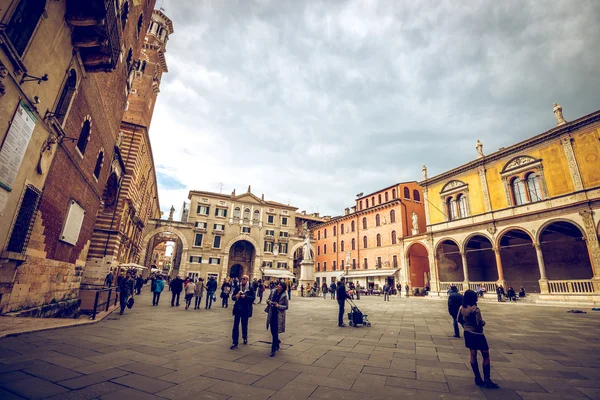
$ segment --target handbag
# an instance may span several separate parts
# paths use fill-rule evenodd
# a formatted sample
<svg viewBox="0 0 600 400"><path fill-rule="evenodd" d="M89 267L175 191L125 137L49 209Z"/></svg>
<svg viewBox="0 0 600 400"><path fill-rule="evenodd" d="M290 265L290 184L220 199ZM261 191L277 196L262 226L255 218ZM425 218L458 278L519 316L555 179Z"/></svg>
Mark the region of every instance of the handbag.
<svg viewBox="0 0 600 400"><path fill-rule="evenodd" d="M130 310L132 308L134 304L134 299L132 295L128 300L127 302L127 306Z"/></svg>

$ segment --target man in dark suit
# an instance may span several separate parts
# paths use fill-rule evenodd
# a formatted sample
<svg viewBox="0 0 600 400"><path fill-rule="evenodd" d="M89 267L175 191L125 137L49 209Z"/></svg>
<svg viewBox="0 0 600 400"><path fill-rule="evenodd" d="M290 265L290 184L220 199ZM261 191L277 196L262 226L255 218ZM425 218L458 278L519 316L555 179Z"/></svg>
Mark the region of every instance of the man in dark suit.
<svg viewBox="0 0 600 400"><path fill-rule="evenodd" d="M344 315L344 310L345 302L348 296L345 284L345 278L343 277L337 282L336 297L339 306L338 321L338 327L344 327L346 326L343 321Z"/></svg>
<svg viewBox="0 0 600 400"><path fill-rule="evenodd" d="M255 292L249 282L249 277L243 274L239 287L234 290L232 298L235 303L233 308L234 324L232 334L232 346L229 348L232 350L238 348L239 334L239 327L240 321L242 326L242 336L245 345L248 341L248 321L252 314L252 306L255 299Z"/></svg>
<svg viewBox="0 0 600 400"><path fill-rule="evenodd" d="M463 299L463 295L459 293L456 286L452 285L450 288L450 293L448 297L448 311L453 320L454 333L454 337L460 338L460 333L457 321L458 312L462 304Z"/></svg>

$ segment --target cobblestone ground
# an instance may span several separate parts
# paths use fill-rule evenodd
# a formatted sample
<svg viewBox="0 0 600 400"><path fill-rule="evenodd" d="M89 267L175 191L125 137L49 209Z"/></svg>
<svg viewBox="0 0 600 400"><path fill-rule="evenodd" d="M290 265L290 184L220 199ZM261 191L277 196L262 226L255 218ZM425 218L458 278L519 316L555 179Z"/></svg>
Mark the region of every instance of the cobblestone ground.
<svg viewBox="0 0 600 400"><path fill-rule="evenodd" d="M111 399L323 399L380 399L405 397L423 399L494 398L503 399L600 398L600 313L568 314L567 309L526 305L481 303L492 359L492 377L502 388L497 390L480 389L473 384L467 352L461 339L452 338L452 327L444 302L421 298L393 298L384 303L382 297L364 297L357 303L369 317L373 327L338 328L336 322L336 301L319 298L293 298L287 316L287 332L282 335L282 350L273 358L269 357L269 335L265 328L264 306L256 306L251 322L249 344L230 352L231 309L185 310L183 306L172 308L169 304L169 292L165 292L159 307L153 307L146 288L133 309L120 316L116 312L99 324L21 335L0 340L0 398Z"/></svg>

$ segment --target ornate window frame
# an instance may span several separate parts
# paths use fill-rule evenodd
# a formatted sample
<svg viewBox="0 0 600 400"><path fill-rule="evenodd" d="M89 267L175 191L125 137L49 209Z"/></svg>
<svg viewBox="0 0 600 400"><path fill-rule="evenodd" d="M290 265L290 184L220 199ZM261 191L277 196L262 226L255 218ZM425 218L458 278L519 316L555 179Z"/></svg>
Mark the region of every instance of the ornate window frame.
<svg viewBox="0 0 600 400"><path fill-rule="evenodd" d="M508 161L500 172L504 185L508 207L517 207L512 187L512 182L515 178L519 178L524 182L526 201L523 205L542 201L549 197L543 170L543 166L542 159L537 159L527 155L519 155ZM540 182L540 187L542 198L533 202L530 197L527 185L527 177L532 173L536 174Z"/></svg>
<svg viewBox="0 0 600 400"><path fill-rule="evenodd" d="M462 219L471 216L469 192L468 184L465 183L459 180L451 180L445 184L440 192L441 202L442 208L445 212L444 217L446 221L450 221ZM448 206L449 201L453 199L457 200L460 195L464 196L466 203L466 215L461 217L458 206L458 201L455 202L456 206L456 218L452 218Z"/></svg>

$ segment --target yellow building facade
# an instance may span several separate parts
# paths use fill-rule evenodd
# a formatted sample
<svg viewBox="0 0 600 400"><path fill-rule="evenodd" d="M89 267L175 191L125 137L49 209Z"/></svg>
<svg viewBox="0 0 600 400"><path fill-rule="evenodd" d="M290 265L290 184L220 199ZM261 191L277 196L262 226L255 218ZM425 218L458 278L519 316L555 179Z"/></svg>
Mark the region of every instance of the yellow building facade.
<svg viewBox="0 0 600 400"><path fill-rule="evenodd" d="M427 234L404 242L407 258L414 243L427 249L430 262L432 291L445 292L452 283L463 290L484 285L490 293L500 284L506 289L512 286L517 293L521 287L528 293L538 293L541 300L600 301L600 246L598 241L600 202L600 110L571 122L564 121L561 107L555 104L554 112L558 123L555 128L526 140L488 155L484 155L482 143L477 142L477 158L468 163L430 178L424 166L422 182L426 212Z"/></svg>

